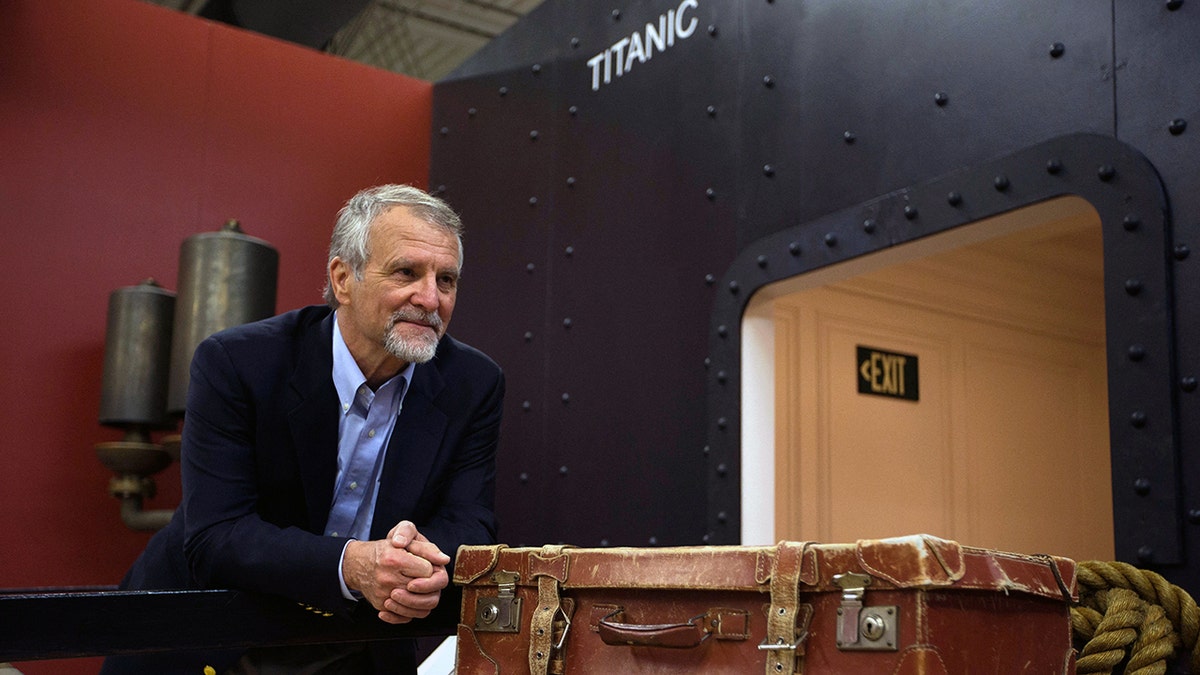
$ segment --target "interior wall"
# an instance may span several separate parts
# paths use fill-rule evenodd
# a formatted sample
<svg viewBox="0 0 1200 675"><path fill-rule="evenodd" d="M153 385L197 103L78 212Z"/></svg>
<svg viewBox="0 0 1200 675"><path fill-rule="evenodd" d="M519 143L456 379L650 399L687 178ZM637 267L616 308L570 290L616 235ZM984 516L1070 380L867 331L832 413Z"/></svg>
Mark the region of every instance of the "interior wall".
<svg viewBox="0 0 1200 675"><path fill-rule="evenodd" d="M5 433L0 458L0 586L7 588L116 584L150 535L129 530L120 521L117 501L106 493L110 473L96 458L93 445L122 435L97 423L107 304L110 291L152 277L174 291L179 246L189 235L218 229L227 218L239 218L247 234L267 240L280 251L277 310L319 302L328 238L337 208L359 188L383 182L427 182L432 85L132 0L6 0L0 4L0 240L7 259L0 269L0 281L7 290L5 338L0 345L0 429ZM160 494L151 507L173 508L179 496L177 465L160 474ZM84 662L22 664L24 672L94 672L95 665Z"/></svg>
<svg viewBox="0 0 1200 675"><path fill-rule="evenodd" d="M902 249L913 249L795 279L768 290L771 300L754 303L747 315L769 315L774 328L768 341L742 338L771 359L778 380L744 388L746 398L774 394L743 408L775 410L774 424L748 424L757 433L772 425L774 438L755 438L749 446L775 447L774 538L843 541L921 531L958 539L964 543L1020 551L1045 551L1083 559L1111 559L1113 548L1106 391L1102 246L1097 213L1079 198L1066 198L1031 207ZM864 343L920 356L919 401L861 395L856 388L855 345ZM773 521L760 515L753 521L764 526Z"/></svg>

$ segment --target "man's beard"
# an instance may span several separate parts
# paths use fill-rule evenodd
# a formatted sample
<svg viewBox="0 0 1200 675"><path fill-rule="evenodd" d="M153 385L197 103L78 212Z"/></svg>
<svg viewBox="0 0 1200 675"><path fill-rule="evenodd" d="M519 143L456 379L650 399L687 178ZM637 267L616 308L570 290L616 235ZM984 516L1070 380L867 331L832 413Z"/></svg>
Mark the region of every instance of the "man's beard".
<svg viewBox="0 0 1200 675"><path fill-rule="evenodd" d="M415 308L406 308L393 313L385 330L384 345L388 352L402 361L410 363L424 363L432 359L435 354L438 342L443 332L443 323L437 312L425 312ZM433 330L433 335L425 332L416 337L407 337L396 334L395 327L402 322L414 322L430 326Z"/></svg>

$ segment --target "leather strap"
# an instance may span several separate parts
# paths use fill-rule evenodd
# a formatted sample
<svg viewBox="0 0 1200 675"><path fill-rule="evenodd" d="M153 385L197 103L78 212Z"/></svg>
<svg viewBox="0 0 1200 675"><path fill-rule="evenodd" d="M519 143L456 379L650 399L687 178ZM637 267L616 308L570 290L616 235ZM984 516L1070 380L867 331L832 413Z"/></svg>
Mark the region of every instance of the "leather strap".
<svg viewBox="0 0 1200 675"><path fill-rule="evenodd" d="M554 640L554 619L562 611L559 590L560 583L566 579L569 559L562 552L564 547L560 545L548 545L543 547L540 554L530 553L529 564L532 578L536 578L538 583L538 602L531 619L530 648L528 658L531 675L548 675L555 645ZM553 660L561 663L561 657Z"/></svg>
<svg viewBox="0 0 1200 675"><path fill-rule="evenodd" d="M767 652L765 675L792 675L800 671L803 652L803 643L807 636L807 625L811 617L811 606L801 607L799 601L799 587L804 555L808 542L784 542L779 544L771 574L770 585L771 604L768 611L766 640L759 648Z"/></svg>

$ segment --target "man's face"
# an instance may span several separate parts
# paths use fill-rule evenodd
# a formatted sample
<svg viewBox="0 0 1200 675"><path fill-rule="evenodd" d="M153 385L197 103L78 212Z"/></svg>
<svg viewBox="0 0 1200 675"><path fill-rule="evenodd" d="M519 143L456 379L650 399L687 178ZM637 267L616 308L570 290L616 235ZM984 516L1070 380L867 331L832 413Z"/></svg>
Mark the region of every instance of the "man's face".
<svg viewBox="0 0 1200 675"><path fill-rule="evenodd" d="M340 304L339 315L347 345L360 363L378 363L385 353L403 362L423 362L432 358L437 342L447 329L455 304L460 263L458 243L455 236L414 216L407 207L396 206L382 213L373 223L362 280L356 279L346 263L336 257L330 266L330 279Z"/></svg>

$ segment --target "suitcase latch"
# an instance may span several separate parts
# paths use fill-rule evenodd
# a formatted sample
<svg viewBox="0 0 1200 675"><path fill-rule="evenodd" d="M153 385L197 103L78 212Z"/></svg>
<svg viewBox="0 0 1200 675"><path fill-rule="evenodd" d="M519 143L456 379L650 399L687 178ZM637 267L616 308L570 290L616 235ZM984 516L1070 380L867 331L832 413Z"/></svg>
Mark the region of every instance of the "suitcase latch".
<svg viewBox="0 0 1200 675"><path fill-rule="evenodd" d="M871 577L863 574L849 573L835 575L832 581L842 589L842 601L837 611L837 648L841 650L897 651L898 606L864 606L865 588L871 584Z"/></svg>
<svg viewBox="0 0 1200 675"><path fill-rule="evenodd" d="M498 587L498 594L494 596L480 596L476 606L475 629L480 632L492 632L515 633L520 631L521 598L515 596L516 586L520 576L517 572L499 571L492 575Z"/></svg>

